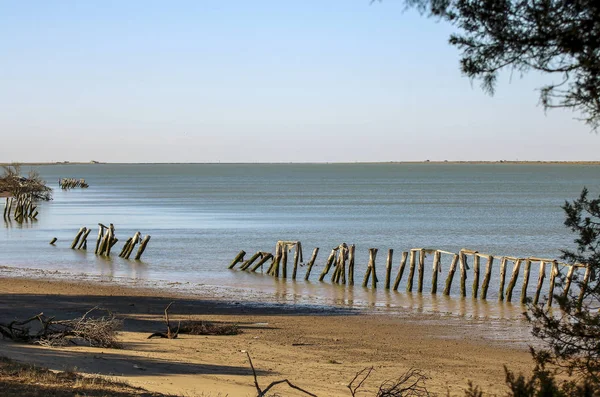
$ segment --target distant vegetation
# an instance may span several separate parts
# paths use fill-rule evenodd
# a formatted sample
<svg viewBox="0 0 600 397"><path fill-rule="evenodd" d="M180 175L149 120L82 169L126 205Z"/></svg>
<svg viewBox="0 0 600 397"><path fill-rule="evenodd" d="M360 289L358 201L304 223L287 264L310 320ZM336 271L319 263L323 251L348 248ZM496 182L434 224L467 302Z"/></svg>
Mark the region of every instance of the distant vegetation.
<svg viewBox="0 0 600 397"><path fill-rule="evenodd" d="M16 197L27 194L32 196L33 199L47 201L52 200L52 189L46 185L46 181L42 180L38 172L34 170L29 171L27 178L21 175L21 165L14 163L16 164L2 166L4 172L0 179L0 192L7 192Z"/></svg>

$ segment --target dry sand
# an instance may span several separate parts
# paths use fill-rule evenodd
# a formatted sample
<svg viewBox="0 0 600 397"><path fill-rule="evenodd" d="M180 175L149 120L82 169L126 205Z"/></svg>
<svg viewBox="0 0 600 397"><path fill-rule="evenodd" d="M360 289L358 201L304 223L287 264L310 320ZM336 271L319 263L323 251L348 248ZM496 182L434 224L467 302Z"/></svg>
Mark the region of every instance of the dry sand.
<svg viewBox="0 0 600 397"><path fill-rule="evenodd" d="M74 369L85 373L107 375L149 390L188 396L255 396L252 375L243 350L250 352L262 387L275 380L286 378L320 396L350 396L346 385L361 368L372 366L376 369L365 385L363 396L372 395L383 380L397 377L410 368L419 368L428 375L427 386L430 391L446 395L462 395L469 379L492 394L505 395L503 364L528 374L532 366L526 339L527 327L522 321L460 318L407 312L394 316L301 307L290 305L261 306L245 302L228 302L202 297L177 296L155 290L126 288L102 284L78 283L17 278L0 278L0 321L27 317L42 312L62 318L74 318L96 305L112 310L124 319L124 331L119 335L125 349L116 350L80 347L52 348L16 344L0 340L1 354L20 361L38 364L57 370ZM240 324L244 333L234 336L199 336L183 335L173 340L146 338L154 331L164 331L163 310L170 301L175 301L171 311L173 320L199 319ZM301 395L279 385L275 390L284 396Z"/></svg>

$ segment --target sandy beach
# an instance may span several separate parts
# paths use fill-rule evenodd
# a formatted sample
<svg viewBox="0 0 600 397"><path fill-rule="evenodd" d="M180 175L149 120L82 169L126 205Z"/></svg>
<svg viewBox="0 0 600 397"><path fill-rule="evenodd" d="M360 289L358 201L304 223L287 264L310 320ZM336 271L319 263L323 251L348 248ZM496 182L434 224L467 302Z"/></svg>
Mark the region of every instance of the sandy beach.
<svg viewBox="0 0 600 397"><path fill-rule="evenodd" d="M320 396L349 396L347 384L359 370L372 365L375 369L363 390L374 392L383 380L395 378L411 368L421 369L429 378L426 384L429 391L442 394L462 395L469 379L491 393L505 393L503 364L516 371L528 372L532 364L527 348L527 326L520 320L475 319L409 312L395 316L288 305L256 305L251 302L230 302L207 296L189 297L148 289L119 287L106 284L15 278L0 278L0 321L29 317L41 312L59 318L73 318L96 306L110 309L124 320L124 331L118 335L124 349L105 349L82 347L48 348L1 341L2 354L19 361L42 365L55 370L75 369L84 373L105 375L151 391L189 396L255 396L252 375L244 351L251 353L261 386L283 378ZM172 321L194 319L238 324L243 332L233 336L202 336L184 335L172 340L146 338L153 332L165 330L162 311L170 301L175 301L171 310ZM279 386L280 395L298 395L283 386Z"/></svg>

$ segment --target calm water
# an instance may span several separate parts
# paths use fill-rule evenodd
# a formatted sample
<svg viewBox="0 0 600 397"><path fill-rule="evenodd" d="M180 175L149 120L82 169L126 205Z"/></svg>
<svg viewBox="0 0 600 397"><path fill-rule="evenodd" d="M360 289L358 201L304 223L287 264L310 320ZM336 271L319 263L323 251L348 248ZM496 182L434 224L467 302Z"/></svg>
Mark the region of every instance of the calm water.
<svg viewBox="0 0 600 397"><path fill-rule="evenodd" d="M387 248L395 249L394 274L402 251L417 247L438 248L456 252L461 248L475 249L485 253L524 256L558 257L560 248L572 246L572 236L564 227L561 206L565 200L577 197L584 185L598 195L600 177L599 166L572 165L376 164L294 164L256 165L200 164L196 165L83 165L45 166L36 168L55 190L53 202L40 204L38 222L22 224L6 223L0 231L0 264L12 268L41 269L66 278L83 277L146 285L160 285L193 293L211 292L225 297L269 302L279 301L373 307L377 310L408 308L463 314L503 316L505 311L521 311L511 305L495 303L495 283L491 284L488 303L404 293L388 293L381 288L375 293L360 287L346 288L316 281L331 248L343 242L357 244L356 280L362 281L370 247L379 247L378 274L383 281ZM278 280L259 274L245 274L227 269L227 265L241 248L250 254L258 250L273 251L276 240L301 240L307 261L313 247L321 247L310 283L303 282L304 268L300 271L302 281ZM126 239L138 231L153 236L142 262L99 258L89 252L69 250L70 243L80 226L93 227L88 246L94 246L98 222L115 225L119 242L115 248L118 253ZM57 185L59 177L85 178L91 188L61 191ZM444 282L450 259L445 257L440 283ZM47 244L54 236L59 240L55 247ZM425 275L427 291L430 284L430 274ZM405 290L404 279L398 291Z"/></svg>

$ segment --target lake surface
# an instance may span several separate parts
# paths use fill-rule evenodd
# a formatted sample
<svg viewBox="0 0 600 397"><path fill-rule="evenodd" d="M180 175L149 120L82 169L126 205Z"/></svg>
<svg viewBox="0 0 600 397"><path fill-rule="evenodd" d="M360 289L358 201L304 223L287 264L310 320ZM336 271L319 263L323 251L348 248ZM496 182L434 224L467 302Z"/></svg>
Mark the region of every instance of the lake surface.
<svg viewBox="0 0 600 397"><path fill-rule="evenodd" d="M520 306L496 303L496 284L492 280L488 302L429 295L431 265L426 265L425 294L406 294L405 289L406 274L397 293L382 290L386 257L389 247L395 250L393 275L397 269L402 251L418 247L437 248L455 252L467 247L488 254L558 258L561 249L573 247L573 237L563 225L564 217L561 205L577 197L585 185L597 196L600 185L600 167L592 165L528 164L224 164L120 165L106 164L41 166L36 168L54 190L54 201L40 204L38 221L22 223L5 222L0 230L0 263L5 274L38 274L33 269L62 278L84 278L139 285L155 285L192 293L210 293L227 298L263 302L290 302L370 308L381 311L403 308L466 315L502 316L521 311ZM309 283L303 280L305 268L301 268L299 280L278 280L262 274L248 274L227 269L229 262L242 248L250 255L259 250L273 252L276 240L301 240L306 262L315 246L321 248ZM356 245L356 286L352 288L317 282L330 249L343 242ZM99 223L115 225L118 242L110 259L94 256L93 249ZM117 256L124 242L137 231L153 236L141 261L123 260ZM360 287L371 247L379 248L377 263L380 286L376 292ZM70 243L81 226L93 228L88 241L91 252L70 250ZM59 190L59 177L85 178L90 185L88 189ZM445 258L438 283L443 284L450 264ZM533 269L531 285L536 283L538 271ZM458 294L458 280L455 276L453 294ZM59 238L55 247L47 243L54 237ZM496 265L492 278L498 278Z"/></svg>

